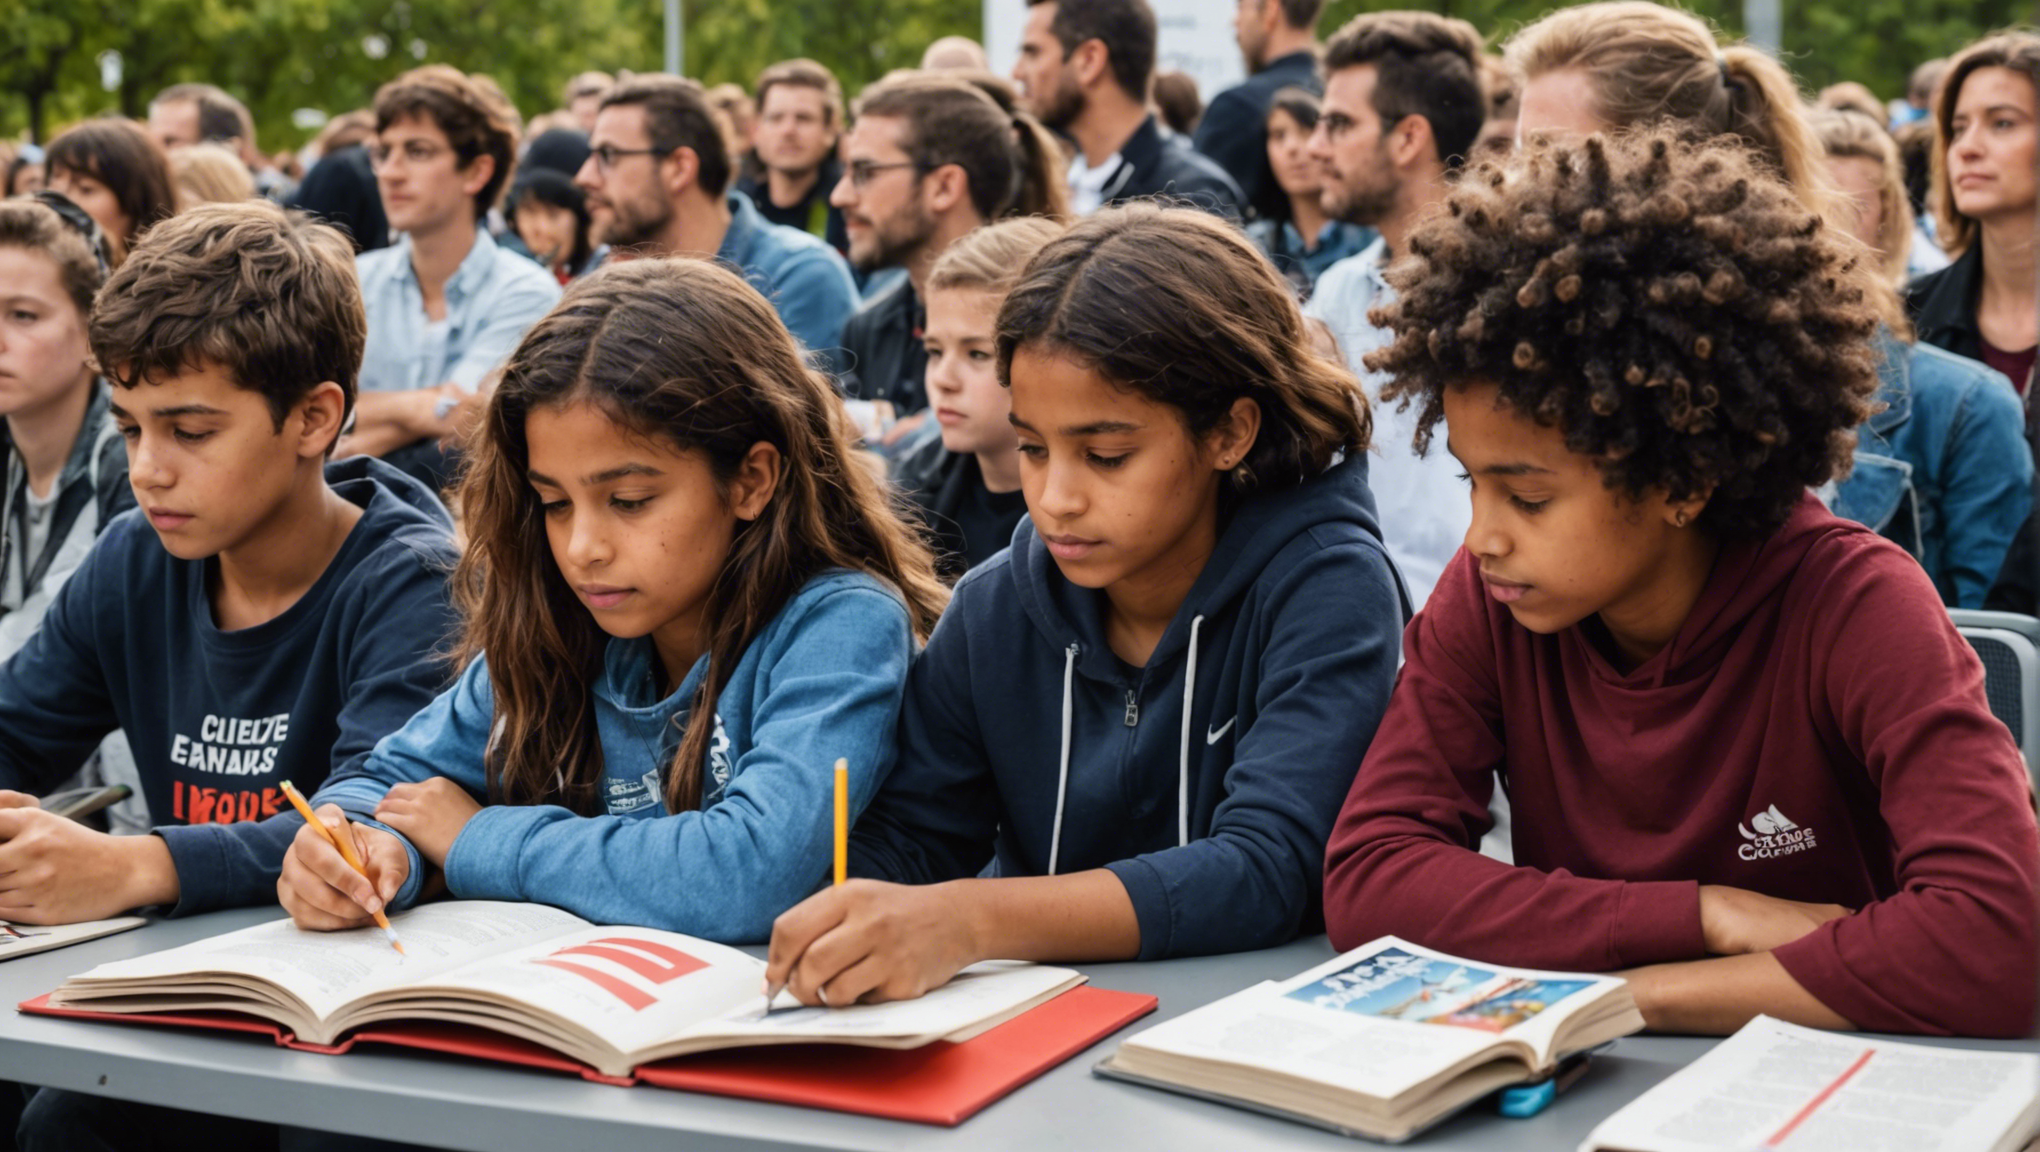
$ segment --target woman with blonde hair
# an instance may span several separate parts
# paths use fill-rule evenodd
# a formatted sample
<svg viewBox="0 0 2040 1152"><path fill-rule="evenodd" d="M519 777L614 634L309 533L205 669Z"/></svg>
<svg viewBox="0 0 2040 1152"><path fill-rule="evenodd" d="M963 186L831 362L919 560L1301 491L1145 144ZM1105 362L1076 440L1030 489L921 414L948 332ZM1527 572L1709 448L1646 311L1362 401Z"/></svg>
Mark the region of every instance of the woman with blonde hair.
<svg viewBox="0 0 2040 1152"><path fill-rule="evenodd" d="M176 148L170 155L178 212L200 203L241 201L255 195L255 185L246 165L229 149L215 143L200 143Z"/></svg>
<svg viewBox="0 0 2040 1152"><path fill-rule="evenodd" d="M1837 514L1872 527L1919 558L1949 607L1982 608L2030 505L2032 461L2022 441L2022 414L2017 396L1985 365L1914 341L1909 324L1888 320L1878 333L1881 408L1858 427L1853 470L1834 487L1828 503ZM1895 285L1904 278L1912 232L1897 143L1878 123L1854 111L1823 111L1812 117L1834 181L1850 202L1847 232L1865 247L1887 283Z"/></svg>
<svg viewBox="0 0 2040 1152"><path fill-rule="evenodd" d="M1803 205L1834 221L1837 207L1818 142L1806 117L1796 85L1784 67L1761 50L1744 44L1720 45L1711 29L1696 16L1642 0L1614 0L1562 9L1518 31L1504 46L1505 59L1520 81L1518 135L1527 140L1553 131L1579 134L1671 121L1704 136L1733 135L1745 141L1792 189Z"/></svg>

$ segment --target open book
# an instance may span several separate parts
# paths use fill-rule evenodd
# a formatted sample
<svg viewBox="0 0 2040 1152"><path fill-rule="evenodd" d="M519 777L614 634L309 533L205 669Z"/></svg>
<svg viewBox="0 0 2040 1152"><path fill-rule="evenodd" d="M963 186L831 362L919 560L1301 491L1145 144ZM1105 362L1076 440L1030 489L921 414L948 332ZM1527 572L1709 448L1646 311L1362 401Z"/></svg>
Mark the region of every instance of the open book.
<svg viewBox="0 0 2040 1152"><path fill-rule="evenodd" d="M627 1077L639 1064L710 1049L809 1042L905 1048L974 1036L1084 981L1069 970L1006 962L977 964L918 1001L810 1010L783 996L767 1013L761 991L765 964L737 950L688 936L641 928L599 927L547 905L459 900L417 908L392 919L409 954L397 955L379 929L312 934L284 919L153 954L106 964L69 980L48 998L52 1008L112 1013L239 1012L272 1021L312 1044L331 1044L347 1031L380 1021L444 1021L487 1028L553 1049L614 1077Z"/></svg>
<svg viewBox="0 0 2040 1152"><path fill-rule="evenodd" d="M1778 1148L1796 1152L1860 1152L1865 1149L1904 1149L1908 1152L2016 1152L2040 1131L2040 1054L1968 1051L1808 1029L1761 1016L1597 1126L1580 1152L1730 1152Z"/></svg>
<svg viewBox="0 0 2040 1152"><path fill-rule="evenodd" d="M135 928L147 922L146 917L126 916L109 919L79 922L61 925L39 926L0 921L0 961L67 946Z"/></svg>
<svg viewBox="0 0 2040 1152"><path fill-rule="evenodd" d="M1131 1037L1096 1069L1100 1074L1193 1094L1375 1140L1401 1141L1499 1087L1545 1078L1564 1055L1597 1046L1645 1026L1625 982L1617 978L1512 969L1454 958L1385 936L1287 981L1262 983Z"/></svg>

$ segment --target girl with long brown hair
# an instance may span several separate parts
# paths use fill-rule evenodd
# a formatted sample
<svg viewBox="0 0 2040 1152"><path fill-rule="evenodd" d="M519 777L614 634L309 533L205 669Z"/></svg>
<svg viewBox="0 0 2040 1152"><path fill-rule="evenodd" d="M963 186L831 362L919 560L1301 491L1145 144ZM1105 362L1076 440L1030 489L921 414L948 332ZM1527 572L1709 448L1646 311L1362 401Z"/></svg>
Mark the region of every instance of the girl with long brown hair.
<svg viewBox="0 0 2040 1152"><path fill-rule="evenodd" d="M971 570L909 680L899 765L852 835L851 882L807 899L775 925L768 976L809 1004L916 997L977 959L1149 959L1268 947L1315 928L1325 834L1390 693L1405 602L1381 540L1365 478L1369 423L1356 379L1311 349L1297 304L1282 277L1234 228L1198 210L1137 204L1098 213L1037 252L1001 305L996 364L1009 393L1028 513L1008 550Z"/></svg>
<svg viewBox="0 0 2040 1152"><path fill-rule="evenodd" d="M372 755L359 775L324 788L317 799L378 823L357 830L377 883L359 882L319 840L301 840L294 914L304 927L333 928L360 922L366 909L415 901L429 862L455 896L539 900L602 922L656 926L730 942L764 940L774 916L819 885L828 867L832 762L849 759L853 812L862 808L893 763L895 723L911 654L946 602L928 551L891 508L874 474L854 458L840 404L762 297L733 274L702 260L653 260L611 266L576 283L512 354L477 435L459 497L470 542L453 581L465 619L459 682Z"/></svg>

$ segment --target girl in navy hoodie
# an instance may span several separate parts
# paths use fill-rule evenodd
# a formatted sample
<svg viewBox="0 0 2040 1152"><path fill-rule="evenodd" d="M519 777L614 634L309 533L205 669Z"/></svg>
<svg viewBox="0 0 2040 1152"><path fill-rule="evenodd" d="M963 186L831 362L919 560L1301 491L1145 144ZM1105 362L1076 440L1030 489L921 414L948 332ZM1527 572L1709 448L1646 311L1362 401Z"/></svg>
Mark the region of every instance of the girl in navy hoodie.
<svg viewBox="0 0 2040 1152"><path fill-rule="evenodd" d="M1327 859L1326 918L1333 943L1349 948L1386 933L1480 960L1545 968L1626 972L1647 1023L1660 1031L1731 1032L1760 1012L1817 1027L1972 1035L2023 1035L2033 1020L2039 844L2019 751L1985 704L1980 663L1950 622L1930 577L1897 545L1829 513L1809 491L1842 470L1878 382L1861 247L1825 227L1759 156L1733 142L1695 143L1671 126L1530 149L1517 170L1476 170L1410 244L1386 321L1396 340L1370 360L1420 412L1420 436L1458 459L1471 481L1472 517L1465 544L1406 636L1403 675L1335 829ZM1477 853L1496 775L1509 791L1514 865Z"/></svg>
<svg viewBox="0 0 2040 1152"><path fill-rule="evenodd" d="M767 977L810 1005L916 997L978 959L1147 959L1273 946L1319 923L1318 879L1329 822L1384 708L1396 666L1405 599L1380 541L1364 470L1368 422L1355 380L1309 349L1299 312L1280 275L1231 228L1197 211L1137 205L1101 212L1041 250L1003 303L997 357L1011 396L1027 510L1008 550L969 572L909 679L898 766L855 829L851 883L812 897L776 922Z"/></svg>

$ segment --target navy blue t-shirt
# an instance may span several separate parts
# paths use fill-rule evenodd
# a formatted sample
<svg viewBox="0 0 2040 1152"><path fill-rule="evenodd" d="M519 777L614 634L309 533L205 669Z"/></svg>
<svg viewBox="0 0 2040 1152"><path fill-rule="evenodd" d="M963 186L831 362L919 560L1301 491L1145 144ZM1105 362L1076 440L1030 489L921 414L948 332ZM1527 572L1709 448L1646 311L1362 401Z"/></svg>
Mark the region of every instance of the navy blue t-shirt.
<svg viewBox="0 0 2040 1152"><path fill-rule="evenodd" d="M60 593L31 641L0 669L0 787L35 793L53 787L116 727L127 733L152 819L172 853L181 889L175 915L271 900L283 857L301 822L277 786L287 778L309 796L333 771L359 763L381 737L399 728L447 685L450 670L443 658L455 625L446 582L456 555L447 514L432 491L378 460L355 458L327 465L327 481L364 512L323 574L297 602L271 621L231 632L216 628L207 589L215 560L181 560L168 553L145 518L133 511L116 518Z"/></svg>

